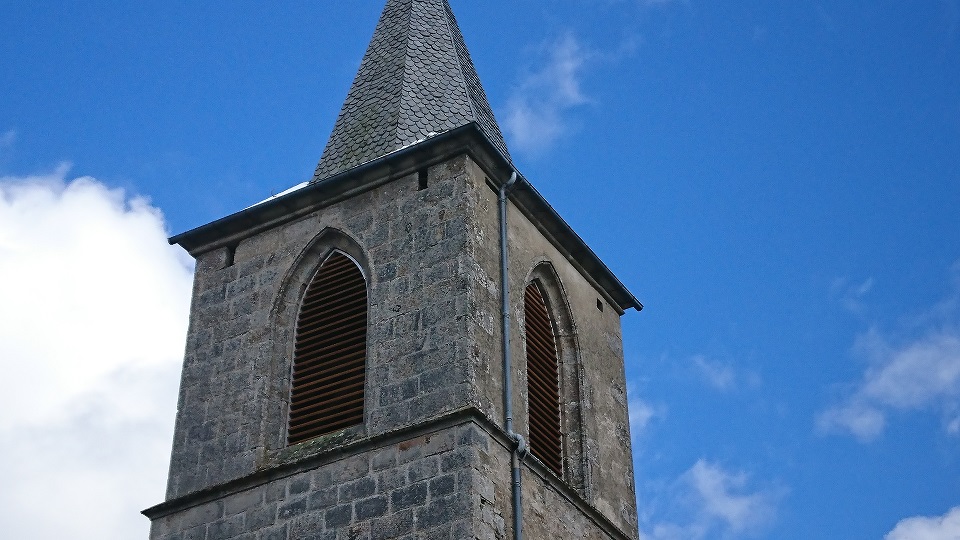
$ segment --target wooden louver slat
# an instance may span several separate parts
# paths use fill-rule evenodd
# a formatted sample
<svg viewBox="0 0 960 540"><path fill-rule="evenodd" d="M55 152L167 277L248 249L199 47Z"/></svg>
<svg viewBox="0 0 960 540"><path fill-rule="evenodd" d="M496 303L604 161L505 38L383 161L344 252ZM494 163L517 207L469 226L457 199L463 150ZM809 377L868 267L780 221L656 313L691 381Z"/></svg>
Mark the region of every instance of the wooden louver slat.
<svg viewBox="0 0 960 540"><path fill-rule="evenodd" d="M297 320L288 433L288 444L293 444L363 422L364 406L367 312L367 288L362 272L352 260L340 252L334 252L323 264L307 288Z"/></svg>
<svg viewBox="0 0 960 540"><path fill-rule="evenodd" d="M530 451L558 475L562 477L562 443L560 409L558 356L553 326L541 292L536 283L531 283L526 289L524 298L526 346Z"/></svg>

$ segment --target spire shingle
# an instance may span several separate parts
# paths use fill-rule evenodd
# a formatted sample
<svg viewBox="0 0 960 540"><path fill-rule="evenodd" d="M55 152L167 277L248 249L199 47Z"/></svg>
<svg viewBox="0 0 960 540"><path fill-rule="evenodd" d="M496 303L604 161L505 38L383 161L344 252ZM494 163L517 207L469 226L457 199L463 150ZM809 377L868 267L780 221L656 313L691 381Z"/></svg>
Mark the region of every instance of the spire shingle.
<svg viewBox="0 0 960 540"><path fill-rule="evenodd" d="M318 181L416 143L430 136L475 122L490 141L509 159L509 154L447 0L388 0L315 173L313 181Z"/></svg>

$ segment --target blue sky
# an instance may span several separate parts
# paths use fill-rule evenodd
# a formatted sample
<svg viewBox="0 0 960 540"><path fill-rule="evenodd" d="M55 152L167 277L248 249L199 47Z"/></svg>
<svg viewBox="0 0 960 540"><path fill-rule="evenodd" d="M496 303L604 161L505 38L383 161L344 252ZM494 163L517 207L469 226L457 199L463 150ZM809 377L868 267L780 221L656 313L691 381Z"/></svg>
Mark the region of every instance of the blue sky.
<svg viewBox="0 0 960 540"><path fill-rule="evenodd" d="M651 539L942 539L960 532L960 1L709 2L702 0L548 0L521 2L451 0L476 65L518 167L647 307L623 317L642 531ZM19 413L22 379L6 378L0 435L31 433L34 439L0 450L5 476L20 480L0 489L0 529L24 538L90 538L143 536L147 520L132 513L161 499L189 291L190 262L161 239L233 212L310 178L382 8L381 0L346 2L66 2L6 2L0 5L0 301L0 363L27 378L33 365L54 379L45 408ZM29 502L51 496L25 487L42 475L58 479L36 456L64 463L77 483L94 480L113 511L79 507L69 530L48 522L30 533L17 529ZM52 345L40 322L71 330L69 352ZM120 326L149 306L151 335ZM52 313L35 299L71 299L68 308ZM157 285L150 295L124 276L133 273ZM38 270L59 259L71 261L53 275ZM48 442L66 440L84 451L68 452ZM74 501L84 490L62 488ZM122 441L111 452L101 441Z"/></svg>

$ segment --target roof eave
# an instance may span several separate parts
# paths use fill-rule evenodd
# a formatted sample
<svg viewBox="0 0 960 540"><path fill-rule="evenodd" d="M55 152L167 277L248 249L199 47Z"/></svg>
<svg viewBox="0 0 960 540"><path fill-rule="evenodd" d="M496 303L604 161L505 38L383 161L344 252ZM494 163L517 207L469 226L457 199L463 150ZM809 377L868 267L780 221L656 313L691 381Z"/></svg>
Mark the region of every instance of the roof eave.
<svg viewBox="0 0 960 540"><path fill-rule="evenodd" d="M605 292L606 299L621 315L628 309L633 308L640 312L643 308L642 303L637 299L525 177L518 172L518 180L507 196L521 211L562 254L599 290ZM475 134L483 141L485 154L471 154L472 158L486 170L493 185L498 188L507 181L515 170L510 159L503 155L481 129L475 128Z"/></svg>
<svg viewBox="0 0 960 540"><path fill-rule="evenodd" d="M263 231L299 218L312 212L460 154L467 154L484 170L495 187L502 185L514 170L510 162L489 139L477 123L471 123L430 138L289 193L266 201L210 223L171 237L168 242L184 247L193 257L217 248L236 245L242 240ZM510 199L544 235L606 298L622 315L630 307L641 311L644 307L522 174L510 194Z"/></svg>
<svg viewBox="0 0 960 540"><path fill-rule="evenodd" d="M627 309L633 308L640 312L644 306L626 287L596 254L556 211L524 176L518 174L518 182L511 192L510 198L528 218L535 217L535 224L558 248L574 266L600 290L605 291L608 296L607 301L616 308L621 316Z"/></svg>
<svg viewBox="0 0 960 540"><path fill-rule="evenodd" d="M169 238L168 243L180 245L194 257L217 248L232 245L259 232L293 220L361 192L368 190L444 160L453 154L466 152L465 133L474 131L471 124L443 133L318 181L312 181L303 188L265 201L225 217Z"/></svg>

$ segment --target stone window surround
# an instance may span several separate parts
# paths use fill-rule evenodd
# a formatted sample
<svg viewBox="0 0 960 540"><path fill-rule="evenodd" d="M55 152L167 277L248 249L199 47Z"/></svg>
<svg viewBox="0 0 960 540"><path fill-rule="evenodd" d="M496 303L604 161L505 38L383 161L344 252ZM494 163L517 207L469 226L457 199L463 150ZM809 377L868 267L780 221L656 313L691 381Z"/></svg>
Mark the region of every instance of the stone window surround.
<svg viewBox="0 0 960 540"><path fill-rule="evenodd" d="M358 242L339 229L328 227L317 234L299 256L284 279L271 315L275 335L271 379L274 385L273 396L283 396L282 402L271 408L264 421L268 461L283 462L301 453L311 453L368 437L368 420L366 416L363 424L287 447L286 434L296 317L303 294L322 263L334 251L340 251L355 261L367 281L368 291L374 286L372 267L366 253ZM584 392L584 376L576 327L563 285L551 261L545 258L534 264L524 280L524 286L535 281L539 284L555 330L559 361L561 420L564 471L561 480L589 500L590 494L589 469L585 444L582 399ZM526 388L525 341L523 310L520 302L518 323L523 351L522 381L515 381ZM365 398L368 402L375 393L366 387ZM369 414L371 407L366 406L365 416Z"/></svg>
<svg viewBox="0 0 960 540"><path fill-rule="evenodd" d="M552 263L546 258L535 263L526 277L522 289L535 282L539 285L553 326L556 341L560 384L561 425L563 462L563 480L585 497L589 497L588 465L586 459L585 438L583 434L583 418L582 403L584 376L580 355L576 327L563 285ZM517 307L518 323L523 352L518 359L524 362L521 370L524 380L518 382L526 389L526 343L524 310Z"/></svg>
<svg viewBox="0 0 960 540"><path fill-rule="evenodd" d="M371 409L369 401L374 394L369 387L370 381L366 377L364 393L365 402L363 423L321 437L300 442L288 447L286 443L294 353L296 322L306 289L324 262L334 252L342 253L352 260L360 270L367 285L368 314L370 310L372 279L373 275L368 257L358 242L342 231L332 227L326 227L318 233L298 257L283 280L277 299L271 312L271 319L274 335L270 377L272 386L271 395L282 397L282 402L268 409L263 432L267 438L265 446L269 460L277 459L284 460L287 454L313 446L312 441L330 444L334 438L339 444L367 436L368 415ZM366 358L369 364L370 345L368 341ZM371 319L368 315L368 326Z"/></svg>

